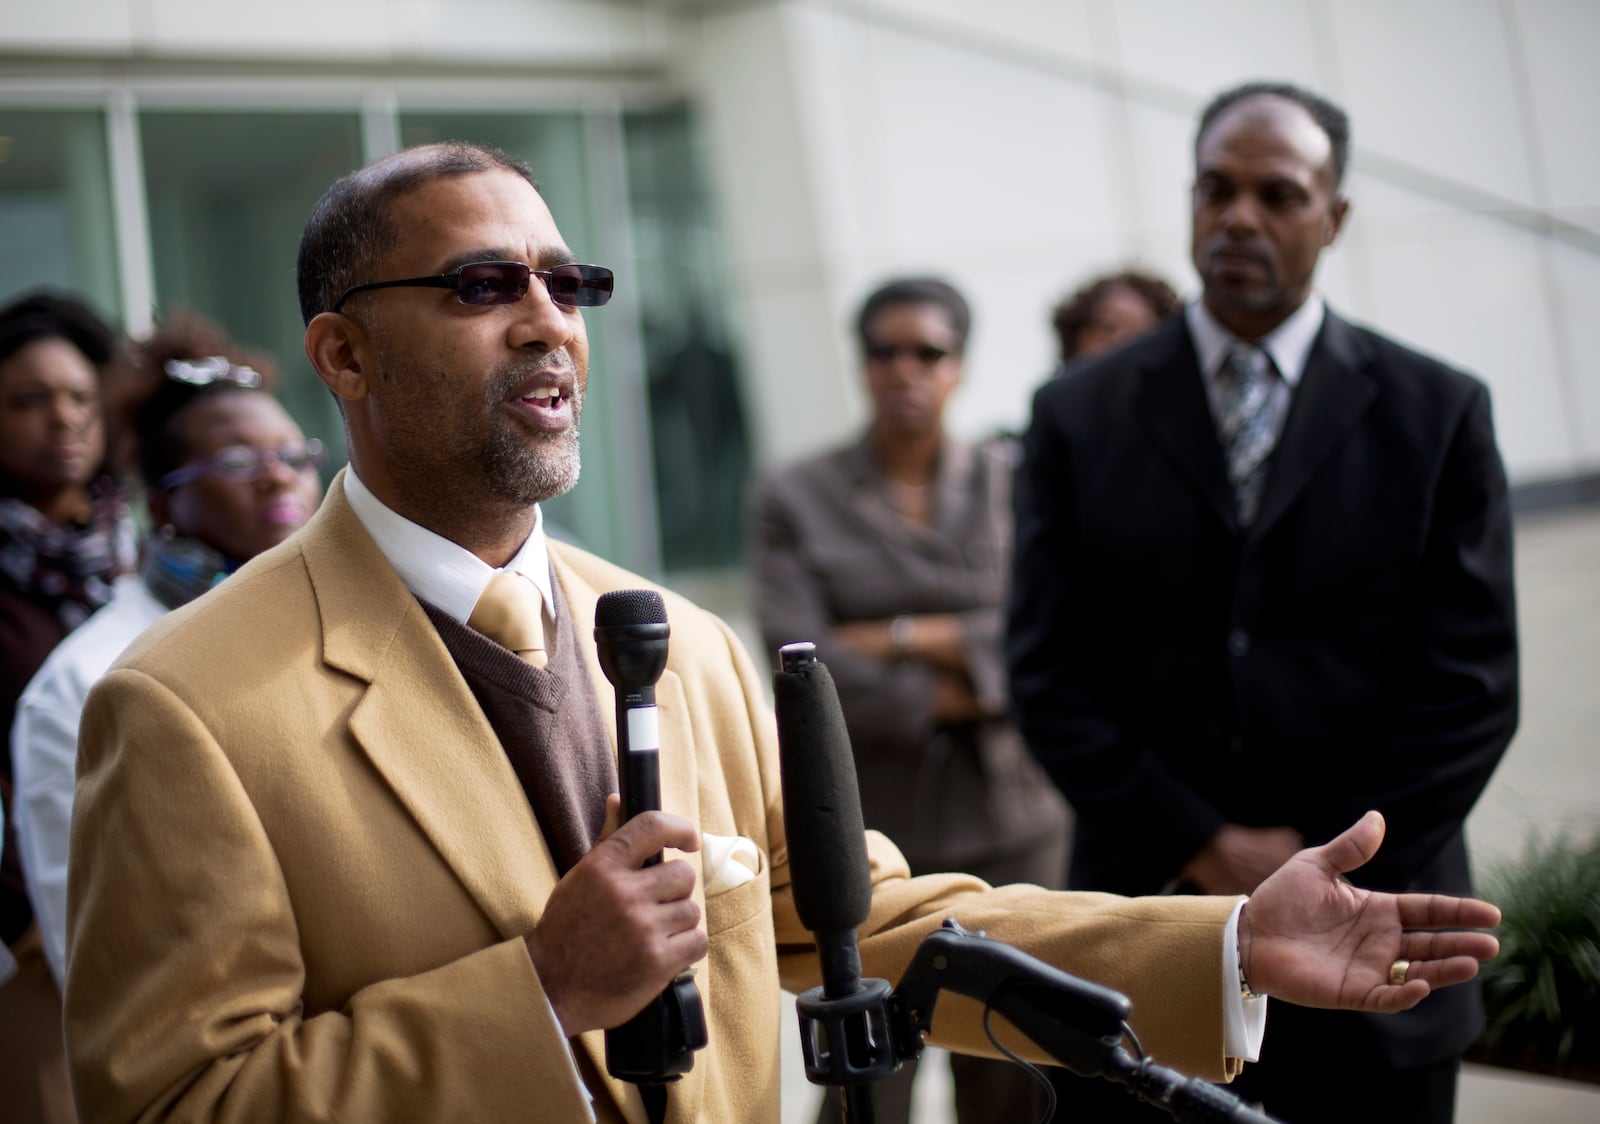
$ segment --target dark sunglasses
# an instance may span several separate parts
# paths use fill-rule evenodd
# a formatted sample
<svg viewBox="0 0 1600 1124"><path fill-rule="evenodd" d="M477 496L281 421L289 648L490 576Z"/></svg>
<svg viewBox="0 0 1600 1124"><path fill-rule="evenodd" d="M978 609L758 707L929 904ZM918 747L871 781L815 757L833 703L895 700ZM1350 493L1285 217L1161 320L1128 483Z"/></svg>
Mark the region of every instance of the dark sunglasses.
<svg viewBox="0 0 1600 1124"><path fill-rule="evenodd" d="M527 294L531 276L538 276L546 287L553 302L570 307L596 307L605 305L613 294L614 274L609 268L583 264L561 264L546 270L534 270L519 262L491 261L472 263L447 274L369 283L350 287L337 299L332 310L337 313L352 295L364 291L392 287L430 287L454 290L459 303L471 306L488 306L519 302Z"/></svg>
<svg viewBox="0 0 1600 1124"><path fill-rule="evenodd" d="M952 350L929 344L867 344L864 350L867 360L877 363L890 363L903 354L926 366L931 366L952 355Z"/></svg>
<svg viewBox="0 0 1600 1124"><path fill-rule="evenodd" d="M303 446L288 445L273 449L241 445L227 446L211 455L167 473L157 483L162 490L170 490L209 474L232 483L254 482L267 472L271 464L278 463L298 472L321 468L326 460L325 447L320 440L310 439Z"/></svg>

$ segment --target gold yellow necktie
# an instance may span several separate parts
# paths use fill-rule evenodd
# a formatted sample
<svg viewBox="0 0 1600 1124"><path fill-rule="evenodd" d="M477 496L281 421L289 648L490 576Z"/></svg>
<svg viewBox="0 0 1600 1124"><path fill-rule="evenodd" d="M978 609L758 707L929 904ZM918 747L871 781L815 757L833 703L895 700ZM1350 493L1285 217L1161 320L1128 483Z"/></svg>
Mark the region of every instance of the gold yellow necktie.
<svg viewBox="0 0 1600 1124"><path fill-rule="evenodd" d="M547 664L541 594L535 583L517 572L499 571L493 576L477 602L467 623L472 628L505 647L534 667L543 668Z"/></svg>

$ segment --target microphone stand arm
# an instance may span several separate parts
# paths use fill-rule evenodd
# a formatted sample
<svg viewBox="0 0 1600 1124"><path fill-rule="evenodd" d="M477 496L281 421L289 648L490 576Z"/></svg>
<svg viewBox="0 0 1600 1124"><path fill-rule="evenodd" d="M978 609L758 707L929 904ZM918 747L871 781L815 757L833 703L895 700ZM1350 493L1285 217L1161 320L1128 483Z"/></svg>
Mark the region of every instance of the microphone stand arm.
<svg viewBox="0 0 1600 1124"><path fill-rule="evenodd" d="M1157 1064L1147 1057L1135 1060L1121 1045L1133 1004L1121 993L1070 975L1008 945L960 927L953 918L924 940L896 990L893 1016L897 1025L892 1038L903 1057L915 1056L931 1026L939 992L947 991L977 1000L1007 1020L1058 1063L1080 1076L1110 1079L1186 1124L1275 1124L1272 1118L1249 1106L1225 1090Z"/></svg>

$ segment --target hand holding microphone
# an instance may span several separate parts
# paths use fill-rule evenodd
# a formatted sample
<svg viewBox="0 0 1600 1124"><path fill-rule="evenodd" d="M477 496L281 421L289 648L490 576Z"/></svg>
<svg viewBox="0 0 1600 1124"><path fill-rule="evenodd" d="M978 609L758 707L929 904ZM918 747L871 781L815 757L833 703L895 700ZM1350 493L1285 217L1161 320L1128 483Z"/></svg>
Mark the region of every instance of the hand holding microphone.
<svg viewBox="0 0 1600 1124"><path fill-rule="evenodd" d="M616 689L620 795L609 798L602 839L557 883L536 930L527 939L529 953L564 1033L570 1036L594 1029L607 1029L608 1069L616 1076L643 1084L669 1081L692 1067L692 1051L706 1044L698 993L687 968L705 957L709 945L693 895L696 874L685 860L662 861L662 849L696 852L702 843L696 826L682 817L660 811L659 748L653 686L665 667L668 631L663 600L653 591L631 590L603 595L597 605L596 638L603 670Z"/></svg>
<svg viewBox="0 0 1600 1124"><path fill-rule="evenodd" d="M612 796L606 836L556 885L536 930L527 939L530 955L565 1036L621 1025L668 986L684 967L705 958L708 938L699 926L700 912L692 897L695 875L690 864L681 860L645 866L666 847L690 853L700 848L700 833L688 819L662 812L651 812L620 825L619 799Z"/></svg>
<svg viewBox="0 0 1600 1124"><path fill-rule="evenodd" d="M602 595L597 604L594 634L602 670L615 689L620 806L626 832L634 823L660 815L659 732L654 685L666 667L670 632L661 595L651 590L619 590ZM653 1086L674 1080L693 1068L693 1052L707 1045L707 1032L700 997L687 964L661 992L626 1021L606 1030L606 1064L611 1077ZM639 861L646 878L635 881L650 884L658 871L677 865L690 879L681 896L670 899L670 908L691 925L698 921L698 908L686 896L693 890L693 872L684 864L661 864L659 848L653 853L624 851L626 859ZM680 942L669 941L663 948L646 948L644 952L671 953ZM695 929L700 955L704 954L707 939ZM646 847L654 837L646 827L639 844Z"/></svg>

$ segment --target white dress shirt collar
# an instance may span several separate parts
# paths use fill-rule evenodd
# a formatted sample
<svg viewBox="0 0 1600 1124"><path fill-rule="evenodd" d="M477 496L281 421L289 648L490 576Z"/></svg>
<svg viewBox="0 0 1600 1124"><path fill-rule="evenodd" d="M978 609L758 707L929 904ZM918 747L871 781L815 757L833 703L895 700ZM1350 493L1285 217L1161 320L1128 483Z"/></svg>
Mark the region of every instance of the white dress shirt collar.
<svg viewBox="0 0 1600 1124"><path fill-rule="evenodd" d="M361 480L352 465L345 473L344 490L352 510L411 592L464 624L495 570L463 547L399 515L379 500ZM542 593L547 618L553 622L555 613L548 554L541 509L536 505L533 529L519 552L503 569L521 573L535 583Z"/></svg>
<svg viewBox="0 0 1600 1124"><path fill-rule="evenodd" d="M1302 376L1307 359L1325 318L1325 304L1320 295L1313 294L1299 308L1263 338L1253 342L1270 355L1280 375L1289 388L1294 388ZM1228 349L1238 338L1219 323L1199 298L1186 305L1185 316L1198 357L1201 372L1208 385L1213 382Z"/></svg>

